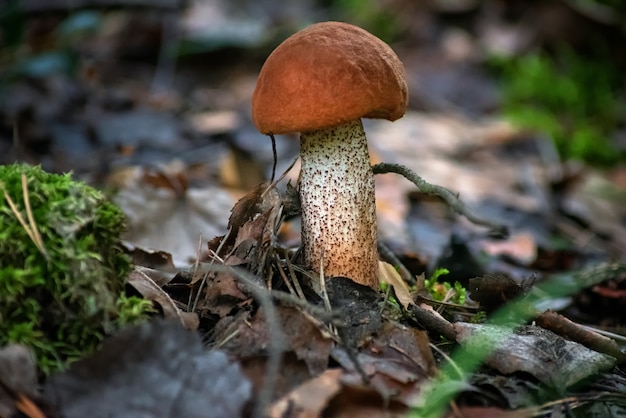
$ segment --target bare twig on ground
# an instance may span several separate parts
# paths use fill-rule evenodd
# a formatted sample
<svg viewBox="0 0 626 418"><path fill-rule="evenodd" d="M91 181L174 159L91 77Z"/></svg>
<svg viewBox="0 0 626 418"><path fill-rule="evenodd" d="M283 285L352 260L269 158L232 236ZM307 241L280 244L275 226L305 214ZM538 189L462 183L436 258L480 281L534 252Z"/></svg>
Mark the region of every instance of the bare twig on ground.
<svg viewBox="0 0 626 418"><path fill-rule="evenodd" d="M587 329L576 323L553 311L547 311L542 313L535 319L538 325L572 341L577 342L595 351L615 357L621 365L626 361L626 354L621 351L616 341L591 330Z"/></svg>
<svg viewBox="0 0 626 418"><path fill-rule="evenodd" d="M451 323L433 312L413 304L407 306L407 310L414 320L430 333L440 335L451 341L456 341L456 331Z"/></svg>
<svg viewBox="0 0 626 418"><path fill-rule="evenodd" d="M382 174L393 173L401 175L418 187L421 192L431 195L438 196L445 201L450 208L459 214L464 216L472 223L490 228L491 235L498 237L506 237L508 233L507 227L478 217L469 211L469 209L459 200L458 196L448 189L444 187L432 184L427 182L409 168L399 164L387 163L380 163L372 166L374 174Z"/></svg>

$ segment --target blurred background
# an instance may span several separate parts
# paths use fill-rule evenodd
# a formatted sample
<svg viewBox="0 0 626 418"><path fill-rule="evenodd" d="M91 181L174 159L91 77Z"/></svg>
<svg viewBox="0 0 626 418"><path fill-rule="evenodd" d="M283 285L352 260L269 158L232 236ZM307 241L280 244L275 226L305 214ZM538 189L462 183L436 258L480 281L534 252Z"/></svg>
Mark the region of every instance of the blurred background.
<svg viewBox="0 0 626 418"><path fill-rule="evenodd" d="M626 260L626 76L626 3L619 0L316 0L292 2L272 0L3 0L0 4L0 164L23 160L54 172L72 171L76 177L108 191L129 216L128 243L170 252L179 266L190 263L203 242L223 233L234 201L271 175L273 157L270 139L257 132L250 120L250 101L259 69L270 52L289 35L316 21L341 20L361 26L390 44L405 64L410 93L410 112L397 122L365 121L373 160L405 164L429 182L451 188L478 216L509 225L511 237L494 241L485 228L472 225L401 177L388 174L377 178L377 203L381 237L416 271L443 265L462 280L490 270L506 273L519 282L532 274L572 269L600 260ZM297 136L277 136L278 175L293 162L298 152ZM298 245L297 219L280 231L284 243ZM297 169L287 179L297 180Z"/></svg>

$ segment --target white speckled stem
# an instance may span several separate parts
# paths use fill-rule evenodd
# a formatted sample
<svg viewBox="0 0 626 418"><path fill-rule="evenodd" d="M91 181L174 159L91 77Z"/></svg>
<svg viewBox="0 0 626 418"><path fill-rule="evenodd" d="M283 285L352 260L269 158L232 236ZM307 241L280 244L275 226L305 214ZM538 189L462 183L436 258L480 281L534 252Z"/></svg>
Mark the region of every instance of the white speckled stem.
<svg viewBox="0 0 626 418"><path fill-rule="evenodd" d="M374 183L365 134L361 121L357 120L331 128L301 133L301 166L300 193L302 208L302 235L305 263L308 268L320 272L320 260L323 256L325 277L342 276L348 277L361 284L378 288L378 269L377 232Z"/></svg>

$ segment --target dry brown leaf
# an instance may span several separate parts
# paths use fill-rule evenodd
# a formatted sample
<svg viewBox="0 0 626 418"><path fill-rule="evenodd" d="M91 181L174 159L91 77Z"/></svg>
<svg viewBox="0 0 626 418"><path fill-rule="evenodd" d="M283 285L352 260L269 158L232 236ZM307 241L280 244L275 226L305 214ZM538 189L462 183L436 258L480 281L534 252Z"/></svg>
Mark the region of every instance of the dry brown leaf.
<svg viewBox="0 0 626 418"><path fill-rule="evenodd" d="M187 187L182 183L175 187L172 180L185 175L185 168L179 164L173 163L162 167L163 173L167 173L166 177L172 181L166 184L153 181L146 182L146 170L140 167L128 171L118 185L120 189L114 198L115 203L123 210L128 220L128 229L123 238L134 245L145 248L154 248L171 253L175 264L185 266L198 256L198 237L212 237L226 230L226 215L233 204L232 197L224 189L214 186L207 186L203 188Z"/></svg>
<svg viewBox="0 0 626 418"><path fill-rule="evenodd" d="M406 308L414 301L407 283L403 280L398 272L391 264L379 260L379 281L387 284L393 287L395 295L399 302Z"/></svg>
<svg viewBox="0 0 626 418"><path fill-rule="evenodd" d="M203 300L198 307L198 312L205 312L217 315L222 318L230 314L241 302L249 300L251 298L239 289L239 282L230 274L226 272L218 272L216 276L209 280L207 284L207 290Z"/></svg>
<svg viewBox="0 0 626 418"><path fill-rule="evenodd" d="M226 237L217 237L209 242L209 249L216 251L218 246L222 245L221 254L228 254L232 252L237 240L241 243L244 239L254 238L258 241L262 241L263 235L261 232L254 233L246 232L244 236L240 237L239 230L250 221L254 221L257 216L265 213L267 217L266 222L273 226L278 220L280 213L280 209L282 202L277 190L273 187L269 187L270 182L264 182L259 184L251 190L234 204L232 208L227 227L229 232ZM223 238L227 241L222 243Z"/></svg>
<svg viewBox="0 0 626 418"><path fill-rule="evenodd" d="M280 327L286 338L287 351L294 353L297 359L305 363L311 376L317 375L327 368L329 354L333 345L333 341L327 338L324 333L301 312L296 309L278 305L276 307L279 323L274 325ZM218 342L223 341L221 348L240 358L259 356L264 356L272 343L268 329L263 309L259 309L251 318L239 317L232 321L219 321L215 328L215 338Z"/></svg>
<svg viewBox="0 0 626 418"><path fill-rule="evenodd" d="M425 375L430 375L435 369L435 362L430 345L430 340L426 331L392 322L386 322L381 331L371 342L379 348L377 350L386 358L399 362L406 363L408 368L413 369L417 368L424 372Z"/></svg>
<svg viewBox="0 0 626 418"><path fill-rule="evenodd" d="M272 418L281 418L287 416L294 418L315 418L321 416L324 409L328 406L328 402L340 391L342 385L339 380L343 372L341 369L330 369L315 378L305 382L278 400L270 406L267 412L268 416Z"/></svg>
<svg viewBox="0 0 626 418"><path fill-rule="evenodd" d="M150 278L146 271L140 268L135 268L129 275L126 282L136 289L145 299L153 302L159 305L162 309L164 318L169 319L174 319L181 323L185 328L192 329L197 329L199 324L199 319L195 313L190 313L179 310L174 302L166 292Z"/></svg>

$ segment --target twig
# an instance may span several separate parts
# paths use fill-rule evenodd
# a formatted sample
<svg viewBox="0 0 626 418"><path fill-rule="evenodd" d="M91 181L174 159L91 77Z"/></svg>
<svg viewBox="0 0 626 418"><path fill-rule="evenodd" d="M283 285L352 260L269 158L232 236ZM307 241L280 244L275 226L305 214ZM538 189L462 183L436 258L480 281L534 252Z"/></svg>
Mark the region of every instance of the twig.
<svg viewBox="0 0 626 418"><path fill-rule="evenodd" d="M195 312L198 303L202 288L205 286L206 282L209 272L206 272L203 276L200 284L198 287L196 295L193 304L189 310L191 312ZM232 226L227 231L227 232L222 239L216 251L212 253L216 256L218 256L229 237L232 231ZM194 263L194 274L198 271L199 263ZM214 264L215 258L212 258L209 265L209 269ZM192 292L190 291L189 300L190 302L192 297ZM196 260L199 260L200 256L199 251Z"/></svg>
<svg viewBox="0 0 626 418"><path fill-rule="evenodd" d="M26 212L29 224L31 228L35 241L38 247L47 260L49 257L45 247L37 225L34 219L30 203L30 201L27 180L26 175L22 172L21 178L22 184L23 198Z"/></svg>
<svg viewBox="0 0 626 418"><path fill-rule="evenodd" d="M304 295L304 293L301 287L298 279L292 267L292 264L288 256L288 251L286 248L284 251L285 260L285 264L289 273L297 294L302 300L306 299ZM277 261L279 261L279 259L277 256Z"/></svg>
<svg viewBox="0 0 626 418"><path fill-rule="evenodd" d="M321 250L320 262L319 279L321 291L321 295L325 305L326 309L330 312L332 309L327 292L323 266L324 256L324 247Z"/></svg>
<svg viewBox="0 0 626 418"><path fill-rule="evenodd" d="M273 256L274 256L274 260L275 262L278 266L277 270L280 276L287 287L291 295L296 295L296 291L293 286L291 282L289 280L283 269L280 265L280 261L279 257L277 253L274 253Z"/></svg>
<svg viewBox="0 0 626 418"><path fill-rule="evenodd" d="M543 328L550 330L561 336L573 341L577 342L597 352L604 353L615 357L621 365L626 361L626 354L621 351L615 340L604 336L594 331L587 329L576 323L553 311L547 311L540 314L536 319L537 324Z"/></svg>
<svg viewBox="0 0 626 418"><path fill-rule="evenodd" d="M413 319L424 328L430 332L428 333L438 334L451 341L456 341L456 332L452 323L434 313L429 311L414 304L410 304L407 308L407 310Z"/></svg>
<svg viewBox="0 0 626 418"><path fill-rule="evenodd" d="M478 217L469 211L469 210L460 200L456 194L444 187L432 184L427 182L409 168L400 164L386 163L380 163L372 166L373 172L375 174L395 173L401 175L418 187L421 192L431 195L438 196L445 201L450 208L459 214L464 216L470 221L475 224L485 226L491 229L490 234L497 237L506 237L508 234L508 228L504 225L497 224L487 220Z"/></svg>

